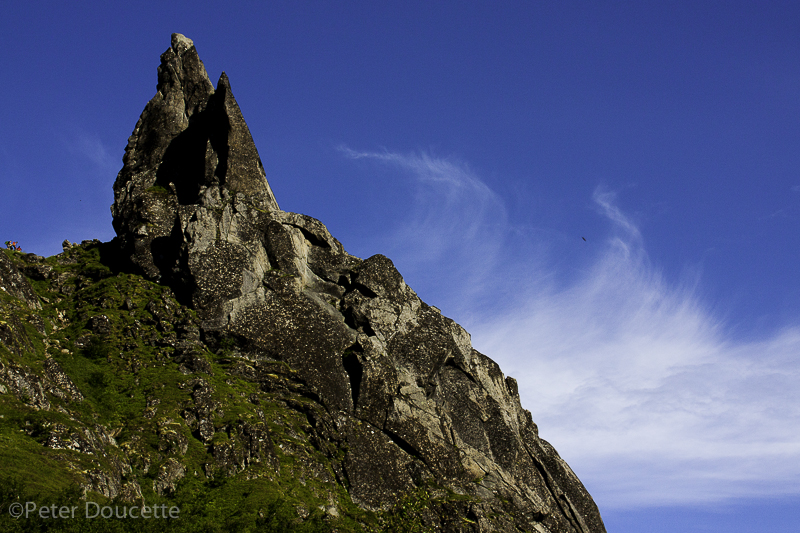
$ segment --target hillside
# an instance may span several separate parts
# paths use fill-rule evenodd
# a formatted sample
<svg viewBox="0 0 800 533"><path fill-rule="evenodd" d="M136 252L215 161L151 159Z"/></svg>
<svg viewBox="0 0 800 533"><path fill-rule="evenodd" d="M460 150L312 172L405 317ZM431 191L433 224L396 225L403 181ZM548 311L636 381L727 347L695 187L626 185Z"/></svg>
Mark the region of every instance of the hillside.
<svg viewBox="0 0 800 533"><path fill-rule="evenodd" d="M388 258L378 254L365 260L349 255L319 220L279 209L225 73L214 88L191 40L175 33L158 70L158 91L145 108L128 143L123 166L114 185L114 227L118 236L111 242L64 243L64 253L48 258L6 249L0 255L0 424L3 506L30 501L84 506L83 499L113 506L155 505L178 509L180 517L158 520L0 517L4 530L201 531L472 531L605 532L599 512L577 476L538 433L530 413L521 407L515 379L504 376L498 365L472 347L467 331L418 298Z"/></svg>

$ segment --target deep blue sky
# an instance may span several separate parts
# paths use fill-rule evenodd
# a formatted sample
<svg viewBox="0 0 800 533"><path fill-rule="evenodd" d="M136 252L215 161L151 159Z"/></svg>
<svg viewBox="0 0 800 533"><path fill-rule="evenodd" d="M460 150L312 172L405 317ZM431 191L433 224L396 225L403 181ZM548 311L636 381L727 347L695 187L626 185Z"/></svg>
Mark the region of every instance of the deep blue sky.
<svg viewBox="0 0 800 533"><path fill-rule="evenodd" d="M364 2L241 2L234 8L215 2L45 2L5 6L0 24L0 67L4 77L0 115L0 242L10 239L41 255L59 253L61 240L111 239L112 186L128 136L155 89L158 59L175 31L193 39L213 81L226 70L281 208L316 216L354 255L388 254L421 297L468 327L474 343L519 380L525 407L594 495L611 531L789 531L800 509L800 284L796 271L800 256L800 6L791 2Z"/></svg>

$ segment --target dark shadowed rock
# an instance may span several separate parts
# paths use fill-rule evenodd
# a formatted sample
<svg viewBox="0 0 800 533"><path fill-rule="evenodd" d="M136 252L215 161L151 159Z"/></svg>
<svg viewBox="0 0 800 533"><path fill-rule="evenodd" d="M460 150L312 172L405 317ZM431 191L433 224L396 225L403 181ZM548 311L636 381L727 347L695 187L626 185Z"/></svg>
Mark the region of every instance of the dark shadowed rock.
<svg viewBox="0 0 800 533"><path fill-rule="evenodd" d="M320 410L305 408L316 438L347 450L335 470L345 477L351 499L365 509L387 509L418 488L436 486L474 502L461 508L431 507L430 525L448 531L498 531L605 532L597 507L579 480L549 444L539 438L530 413L521 407L516 382L505 377L496 363L473 348L467 331L418 298L388 258L378 255L362 260L348 254L322 223L308 216L280 211L272 194L253 141L224 72L214 90L191 40L175 33L171 46L161 57L156 95L146 106L130 138L114 190L114 226L130 267L172 288L181 300L198 311L203 336L236 339L235 354L244 364L234 372L271 390L284 382L321 406ZM219 468L229 476L244 469L262 448L234 448L234 437L212 448ZM211 442L215 434L213 407L196 398L196 406L185 418L203 441ZM171 491L185 471L177 460L161 467L154 483L159 493ZM261 362L282 361L297 371L297 384L259 370ZM253 427L246 426L235 439L269 441ZM211 370L181 352L187 373ZM199 399L204 386L196 385Z"/></svg>

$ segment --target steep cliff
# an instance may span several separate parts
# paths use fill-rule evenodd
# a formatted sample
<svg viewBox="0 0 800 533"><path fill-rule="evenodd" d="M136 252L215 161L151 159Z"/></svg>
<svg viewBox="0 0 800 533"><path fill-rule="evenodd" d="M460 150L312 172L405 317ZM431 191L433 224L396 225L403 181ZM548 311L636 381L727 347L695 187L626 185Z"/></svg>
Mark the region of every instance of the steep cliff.
<svg viewBox="0 0 800 533"><path fill-rule="evenodd" d="M161 57L156 94L145 108L129 140L123 166L114 185L113 223L118 237L111 243L65 244L65 253L50 259L8 251L0 255L3 315L16 319L0 323L2 408L24 412L38 420L23 449L42 448L44 456L71 449L74 465L52 470L77 483L86 494L127 501L219 492L235 502L236 486L248 492L236 506L250 509L262 528L273 504L249 495L282 493L299 517L286 522L297 528L300 520L340 531L363 528L383 530L605 532L596 505L570 468L538 433L530 413L521 407L515 380L504 375L496 363L473 348L467 331L418 298L386 256L378 255L363 260L348 254L322 223L310 217L280 210L266 179L256 148L224 72L214 88L191 40L174 33L171 46Z"/></svg>

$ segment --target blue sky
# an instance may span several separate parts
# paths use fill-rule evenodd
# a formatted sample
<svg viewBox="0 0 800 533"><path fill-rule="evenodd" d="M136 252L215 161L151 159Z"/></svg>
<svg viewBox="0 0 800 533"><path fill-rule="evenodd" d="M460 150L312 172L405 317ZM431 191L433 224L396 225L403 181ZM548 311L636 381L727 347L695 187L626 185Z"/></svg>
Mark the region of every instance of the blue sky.
<svg viewBox="0 0 800 533"><path fill-rule="evenodd" d="M0 113L0 241L18 240L26 252L58 254L62 240L111 239L112 186L128 136L155 89L158 59L175 31L193 39L213 81L225 70L257 146L280 207L319 218L354 255L387 254L421 297L468 328L476 346L518 379L524 407L590 490L610 531L790 532L800 517L800 247L800 7L791 2L240 2L233 8L210 2L44 2L6 6L0 25L0 67L4 75Z"/></svg>

